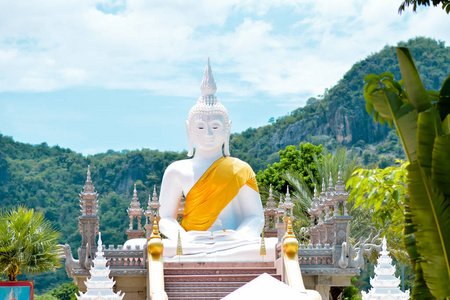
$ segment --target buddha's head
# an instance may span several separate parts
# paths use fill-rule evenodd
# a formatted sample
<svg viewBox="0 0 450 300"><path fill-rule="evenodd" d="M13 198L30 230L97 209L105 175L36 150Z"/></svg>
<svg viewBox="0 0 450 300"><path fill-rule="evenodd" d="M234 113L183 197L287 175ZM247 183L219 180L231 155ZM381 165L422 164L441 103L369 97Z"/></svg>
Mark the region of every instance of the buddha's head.
<svg viewBox="0 0 450 300"><path fill-rule="evenodd" d="M209 62L209 57L201 85L202 96L198 99L196 104L191 108L186 125L189 144L188 156L192 156L194 152L194 144L196 149L201 149L205 151L215 151L224 147L224 155L230 156L229 144L231 121L228 120L228 113L226 109L214 95L217 89Z"/></svg>

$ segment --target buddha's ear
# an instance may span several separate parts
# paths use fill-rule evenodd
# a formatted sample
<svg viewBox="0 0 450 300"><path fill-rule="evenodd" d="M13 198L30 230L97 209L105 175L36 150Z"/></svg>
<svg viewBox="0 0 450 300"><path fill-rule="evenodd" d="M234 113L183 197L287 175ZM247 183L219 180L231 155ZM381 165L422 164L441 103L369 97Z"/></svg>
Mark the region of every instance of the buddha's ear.
<svg viewBox="0 0 450 300"><path fill-rule="evenodd" d="M193 142L190 130L189 122L187 121L184 123L186 124L186 128L188 140L188 151L187 155L188 157L192 157L194 152L193 146Z"/></svg>
<svg viewBox="0 0 450 300"><path fill-rule="evenodd" d="M228 157L229 155L230 157L230 151L229 146L230 138L231 126L231 122L230 120L227 127L226 140L225 138L224 149L224 155Z"/></svg>

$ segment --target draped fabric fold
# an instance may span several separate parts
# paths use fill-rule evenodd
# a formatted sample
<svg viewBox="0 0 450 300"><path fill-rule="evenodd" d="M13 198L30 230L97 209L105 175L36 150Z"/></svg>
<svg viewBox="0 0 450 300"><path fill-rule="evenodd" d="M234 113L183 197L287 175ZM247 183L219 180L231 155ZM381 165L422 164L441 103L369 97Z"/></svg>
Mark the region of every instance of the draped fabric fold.
<svg viewBox="0 0 450 300"><path fill-rule="evenodd" d="M211 227L221 212L236 196L241 188L246 184L253 189L258 192L255 174L248 164L236 158L228 157L222 157L215 161L195 184L186 196L185 201L185 206L181 226L187 231L193 230L204 231Z"/></svg>

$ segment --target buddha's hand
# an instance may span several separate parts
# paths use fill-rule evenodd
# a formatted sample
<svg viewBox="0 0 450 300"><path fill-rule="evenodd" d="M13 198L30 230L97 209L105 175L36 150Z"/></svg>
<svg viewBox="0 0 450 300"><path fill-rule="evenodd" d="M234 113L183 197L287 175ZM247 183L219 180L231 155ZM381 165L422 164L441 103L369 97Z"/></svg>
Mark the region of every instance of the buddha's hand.
<svg viewBox="0 0 450 300"><path fill-rule="evenodd" d="M214 240L213 235L211 231L196 231L192 230L194 231L189 231L184 234L182 238L182 242L191 243L204 243L208 241L212 241Z"/></svg>
<svg viewBox="0 0 450 300"><path fill-rule="evenodd" d="M214 231L213 233L214 239L216 241L232 241L241 240L243 239L242 235L238 232L234 230L227 230Z"/></svg>

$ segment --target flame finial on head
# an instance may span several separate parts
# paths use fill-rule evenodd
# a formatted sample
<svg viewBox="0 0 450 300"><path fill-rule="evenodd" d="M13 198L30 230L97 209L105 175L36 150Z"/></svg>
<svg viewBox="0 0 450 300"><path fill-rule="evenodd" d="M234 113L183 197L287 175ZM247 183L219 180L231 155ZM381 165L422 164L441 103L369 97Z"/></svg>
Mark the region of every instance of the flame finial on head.
<svg viewBox="0 0 450 300"><path fill-rule="evenodd" d="M217 90L217 87L215 82L210 64L209 58L208 56L206 68L204 74L201 84L200 88L203 95L204 96L209 96L214 95Z"/></svg>

